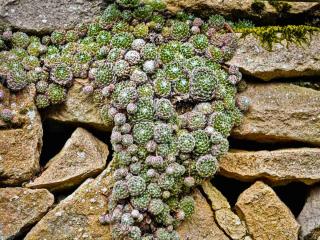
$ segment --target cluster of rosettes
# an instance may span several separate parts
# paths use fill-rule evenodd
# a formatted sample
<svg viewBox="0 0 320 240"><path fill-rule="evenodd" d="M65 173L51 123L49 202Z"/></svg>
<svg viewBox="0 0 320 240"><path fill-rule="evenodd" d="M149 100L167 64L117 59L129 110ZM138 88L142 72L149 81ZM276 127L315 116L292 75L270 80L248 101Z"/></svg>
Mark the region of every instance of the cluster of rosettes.
<svg viewBox="0 0 320 240"><path fill-rule="evenodd" d="M224 19L219 16L213 16L207 21L182 13L173 18L154 10L153 5L141 5L135 1L118 1L120 6L112 5L106 9L105 15L109 16L118 11L120 17L108 26L110 30L107 35L105 58L94 61L89 71L90 85L84 86L84 91L89 94L100 91L102 96L111 99L111 106L108 110L108 117L113 119L115 126L112 131L111 140L114 152L114 185L110 199L108 213L101 216L101 223L113 225L113 239L141 239L174 240L180 238L175 230L182 221L191 216L195 208L192 196L192 188L207 178L211 178L216 173L220 156L227 152L229 146L227 138L233 126L240 123L243 111L248 109L248 98L234 98L242 76L237 67L231 66L226 72L222 67L222 63L231 57L237 46L234 35L229 32ZM135 10L129 11L133 5ZM140 13L144 16L139 18Z"/></svg>
<svg viewBox="0 0 320 240"><path fill-rule="evenodd" d="M245 97L236 99L237 87L243 89L244 85L238 67L231 66L227 71L222 67L223 63L231 58L237 46L236 39L223 17L215 15L207 21L182 12L174 16L165 11L165 5L159 0L150 0L143 4L138 0L117 0L115 4L109 5L102 15L89 24L80 24L75 29L67 31L56 31L42 38L32 37L20 32L5 31L2 36L4 50L0 55L0 73L9 88L14 91L21 90L30 83L34 83L38 94L36 98L37 107L41 108L60 103L64 100L67 88L72 85L74 78L89 78L89 83L82 88L83 94L92 95L94 100L100 103L102 116L113 120L114 126L111 137L111 142L114 150L113 175L114 184L107 213L101 216L101 224L112 224L113 228L112 234L114 239L151 240L176 240L180 238L175 229L183 220L191 216L195 208L192 196L192 188L217 172L219 157L228 151L228 137L232 127L240 123L243 111L248 110L249 102ZM104 99L109 99L110 105L104 105ZM5 118L9 120L10 114L4 113Z"/></svg>

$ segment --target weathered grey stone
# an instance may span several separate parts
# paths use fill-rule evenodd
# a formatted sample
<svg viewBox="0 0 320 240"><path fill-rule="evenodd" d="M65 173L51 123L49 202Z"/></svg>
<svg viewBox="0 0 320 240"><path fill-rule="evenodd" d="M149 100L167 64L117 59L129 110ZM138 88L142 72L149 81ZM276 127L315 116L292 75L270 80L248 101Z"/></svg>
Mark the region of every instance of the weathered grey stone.
<svg viewBox="0 0 320 240"><path fill-rule="evenodd" d="M82 87L89 82L87 79L76 79L74 85L69 89L66 102L58 106L51 108L46 114L46 119L66 123L73 124L79 126L87 126L95 128L100 130L107 131L111 131L112 127L112 122L109 118L103 119L101 118L100 107L92 101L92 96L85 95L82 91Z"/></svg>
<svg viewBox="0 0 320 240"><path fill-rule="evenodd" d="M260 22L271 23L277 23L282 17L293 18L300 16L298 15L318 16L317 7L318 6L316 2L311 3L303 2L294 2L290 3L291 8L289 10L286 14L279 14L275 7L271 5L266 1L262 1L266 4L264 10L258 13L253 10L251 6L256 1L252 0L225 0L221 1L213 0L204 0L200 1L192 0L165 0L166 3L169 10L175 12L183 10L181 9L186 9L194 11L201 11L202 14L206 13L209 15L213 13L219 14L227 16L235 16L238 18L254 18L259 19Z"/></svg>
<svg viewBox="0 0 320 240"><path fill-rule="evenodd" d="M264 179L273 184L282 184L294 181L294 182L299 181L309 185L320 181L320 174L319 170L320 166L320 148L294 148L292 149L284 149L272 151L243 151L235 150L231 151L221 158L220 163L220 174L224 176L237 179L243 181L252 181L260 179Z"/></svg>
<svg viewBox="0 0 320 240"><path fill-rule="evenodd" d="M51 191L64 190L75 187L89 177L94 177L100 173L104 169L109 152L107 145L96 138L90 133L84 129L80 128L77 128L65 144L62 150L46 164L44 172L40 176L30 183L26 185L26 187L35 188L46 188Z"/></svg>
<svg viewBox="0 0 320 240"><path fill-rule="evenodd" d="M310 39L310 43L306 43L300 46L292 43L287 46L287 42L277 43L273 44L272 50L263 47L259 39L252 35L249 35L244 38L241 38L239 42L239 46L234 57L226 64L238 66L243 73L266 81L277 78L301 77L306 76L320 76L320 59L319 55L320 47L320 33L314 33Z"/></svg>
<svg viewBox="0 0 320 240"><path fill-rule="evenodd" d="M24 31L35 32L47 32L52 31L55 29L69 29L77 23L91 20L101 12L104 5L104 0L92 0L88 1L82 0L54 0L56 1L48 0L0 0L0 25L7 25Z"/></svg>
<svg viewBox="0 0 320 240"><path fill-rule="evenodd" d="M297 220L301 226L301 230L300 235L302 239L311 240L318 240L320 237L320 186L316 186L311 189L311 190L304 206L302 210L297 219Z"/></svg>
<svg viewBox="0 0 320 240"><path fill-rule="evenodd" d="M39 160L42 144L42 126L40 117L33 100L35 92L35 88L31 85L18 93L11 93L0 84L0 90L4 90L5 94L5 98L0 107L0 111L4 108L8 108L12 110L14 114L14 118L11 124L6 124L0 120L0 185L18 185L31 179L39 170Z"/></svg>
<svg viewBox="0 0 320 240"><path fill-rule="evenodd" d="M298 239L299 226L290 210L287 207L278 197L274 191L267 185L262 182L258 181L240 195L236 204L236 209L240 218L245 221L247 227L250 235L256 240L268 240L272 239L281 240L294 240Z"/></svg>
<svg viewBox="0 0 320 240"><path fill-rule="evenodd" d="M48 210L54 203L54 197L51 193L44 189L40 189L34 190L23 188L0 188L0 239L5 240L10 239L14 239L25 232L31 226L42 218Z"/></svg>
<svg viewBox="0 0 320 240"><path fill-rule="evenodd" d="M233 130L232 136L236 138L264 142L284 142L297 141L304 142L316 145L320 145L320 92L312 89L284 83L266 83L262 84L256 83L249 84L247 90L239 95L249 97L251 101L251 105L249 110L246 114L241 125Z"/></svg>

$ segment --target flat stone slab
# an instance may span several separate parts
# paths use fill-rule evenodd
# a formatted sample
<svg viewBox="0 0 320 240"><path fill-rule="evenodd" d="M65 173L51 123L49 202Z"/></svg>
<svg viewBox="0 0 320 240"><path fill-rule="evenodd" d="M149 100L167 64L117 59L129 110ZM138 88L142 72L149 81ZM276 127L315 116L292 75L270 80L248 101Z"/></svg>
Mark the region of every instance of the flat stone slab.
<svg viewBox="0 0 320 240"><path fill-rule="evenodd" d="M250 140L262 142L289 142L296 141L303 142L319 146L320 142L320 92L312 89L285 83L249 83L246 91L242 92L239 96L246 96L250 98L251 104L249 111L245 115L242 124L233 130L232 136L239 139Z"/></svg>
<svg viewBox="0 0 320 240"><path fill-rule="evenodd" d="M314 186L311 190L304 206L297 219L297 220L301 226L301 230L300 235L302 239L315 240L319 239L320 237L320 186Z"/></svg>
<svg viewBox="0 0 320 240"><path fill-rule="evenodd" d="M82 91L83 86L88 83L88 79L76 79L73 86L69 89L66 100L64 103L50 109L46 113L46 119L74 125L79 126L88 126L99 130L111 132L113 124L110 119L102 119L101 116L100 107L92 101L92 96L85 95Z"/></svg>
<svg viewBox="0 0 320 240"><path fill-rule="evenodd" d="M244 38L241 38L239 42L239 47L231 60L226 64L238 66L242 72L248 75L267 81L278 78L302 77L309 76L320 76L320 59L319 55L320 49L320 33L315 33L310 37L310 42L302 45L290 44L287 46L287 42L273 44L272 49L271 50L263 47L259 39L252 35L249 35Z"/></svg>
<svg viewBox="0 0 320 240"><path fill-rule="evenodd" d="M111 240L110 231L110 227L101 225L99 221L99 217L104 214L108 207L108 199L104 194L109 194L111 190L112 185L110 184L111 180L107 173L106 169L96 180L92 179L88 179L74 192L62 201L52 210L45 215L30 231L25 238L25 240L37 240L52 239L61 240L70 239Z"/></svg>
<svg viewBox="0 0 320 240"><path fill-rule="evenodd" d="M23 31L43 33L52 31L56 29L62 29L60 28L69 29L77 23L85 21L92 20L95 16L99 15L103 8L104 4L104 0L92 0L88 1L82 0L59 0L55 1L49 0L2 0L0 3L0 25L6 25L23 30Z"/></svg>
<svg viewBox="0 0 320 240"><path fill-rule="evenodd" d="M236 179L242 181L254 181L259 179L263 179L273 184L285 184L291 182L295 182L299 181L309 185L320 181L320 148L294 148L292 149L285 149L270 151L246 151L234 150L228 153L220 159L220 174L224 176Z"/></svg>
<svg viewBox="0 0 320 240"><path fill-rule="evenodd" d="M240 195L236 204L236 210L238 214L245 222L249 232L253 239L260 240L268 240L272 239L283 240L294 240L298 239L299 225L296 221L293 215L286 205L281 201L273 190L267 185L262 182L258 181L246 190Z"/></svg>
<svg viewBox="0 0 320 240"><path fill-rule="evenodd" d="M23 188L0 188L0 239L4 240L15 239L25 232L30 227L42 218L49 209L54 203L54 196L48 191L44 189L39 189L35 190Z"/></svg>
<svg viewBox="0 0 320 240"><path fill-rule="evenodd" d="M82 128L77 128L65 144L61 151L46 164L44 172L32 182L26 185L27 187L34 188L46 188L52 191L63 190L75 187L88 178L97 176L105 167L107 158L109 153L107 145L99 140L86 130Z"/></svg>
<svg viewBox="0 0 320 240"><path fill-rule="evenodd" d="M0 185L8 185L17 186L24 182L29 180L38 172L40 167L39 162L40 154L42 146L42 139L43 133L41 119L33 100L35 92L34 86L30 86L16 94L11 93L0 84L0 90L4 90L5 94L5 98L0 107L0 111L5 108L9 108L15 114L11 124L6 124L0 120Z"/></svg>

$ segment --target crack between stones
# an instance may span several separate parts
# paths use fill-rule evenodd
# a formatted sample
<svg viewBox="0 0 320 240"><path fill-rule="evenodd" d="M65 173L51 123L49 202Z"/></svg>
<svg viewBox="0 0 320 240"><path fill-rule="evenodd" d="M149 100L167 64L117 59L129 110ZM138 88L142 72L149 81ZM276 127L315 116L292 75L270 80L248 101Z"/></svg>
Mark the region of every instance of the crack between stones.
<svg viewBox="0 0 320 240"><path fill-rule="evenodd" d="M221 228L219 224L216 220L215 214L215 210L212 207L212 202L204 191L201 185L200 187L199 185L198 189L203 196L206 200L209 205L211 210L213 214L214 221L219 229L223 232L226 236L227 237L231 240L233 239L227 234L225 230Z"/></svg>

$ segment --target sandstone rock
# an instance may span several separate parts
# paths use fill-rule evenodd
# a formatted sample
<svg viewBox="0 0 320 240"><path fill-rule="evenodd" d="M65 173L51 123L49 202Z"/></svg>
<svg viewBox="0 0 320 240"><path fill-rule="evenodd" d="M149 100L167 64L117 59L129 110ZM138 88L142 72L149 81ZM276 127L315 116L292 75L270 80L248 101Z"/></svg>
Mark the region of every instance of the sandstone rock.
<svg viewBox="0 0 320 240"><path fill-rule="evenodd" d="M47 32L63 28L68 29L77 23L90 20L100 13L104 5L104 0L92 0L88 1L80 0L59 0L55 1L47 0L2 0L0 3L0 25L8 25L22 30L32 32Z"/></svg>
<svg viewBox="0 0 320 240"><path fill-rule="evenodd" d="M298 239L299 224L296 221L292 213L278 197L274 191L268 186L262 182L258 181L240 195L236 204L236 209L238 214L245 222L251 236L256 240L268 240L272 239L283 240L291 240Z"/></svg>
<svg viewBox="0 0 320 240"><path fill-rule="evenodd" d="M54 202L54 196L45 189L40 189L34 190L22 188L0 188L0 239L4 240L9 239L15 239L35 223L40 220L52 205Z"/></svg>
<svg viewBox="0 0 320 240"><path fill-rule="evenodd" d="M222 1L210 0L197 1L193 0L165 0L166 3L169 10L175 12L185 9L196 11L201 11L202 15L205 12L209 14L215 13L227 16L235 16L238 18L254 18L259 19L260 22L276 23L280 19L284 17L293 18L302 15L317 16L317 3L310 3L296 2L290 3L291 7L286 14L281 14L272 6L265 0L265 7L264 11L258 13L254 11L251 6L255 1L253 0L226 0Z"/></svg>
<svg viewBox="0 0 320 240"><path fill-rule="evenodd" d="M220 163L220 174L224 176L237 179L243 181L253 181L259 179L264 179L273 184L281 184L293 181L300 181L306 184L311 184L320 181L320 175L319 171L320 165L320 149L316 148L295 148L293 149L284 149L272 151L237 151L235 150L230 152L221 158Z"/></svg>
<svg viewBox="0 0 320 240"><path fill-rule="evenodd" d="M309 88L300 87L292 84L280 83L269 83L261 84L258 83L254 84L249 84L248 89L239 95L251 98L251 105L249 110L246 114L241 125L233 130L232 136L236 138L264 142L282 142L297 141L304 142L316 145L320 145L320 92Z"/></svg>
<svg viewBox="0 0 320 240"><path fill-rule="evenodd" d="M112 184L110 174L111 168L109 163L109 167L94 180L90 179L86 180L74 193L63 200L51 211L44 217L38 223L26 236L24 240L32 240L55 239L59 240L72 239L81 239L85 238L91 240L111 240L110 226L104 226L99 223L99 216L105 213L108 207L108 197L111 192ZM194 196L196 203L196 210L192 217L186 221L179 227L178 231L181 236L181 239L186 240L190 239L195 240L210 240L214 239L225 240L229 239L218 227L215 222L213 213L209 205L206 200L199 191L195 191Z"/></svg>
<svg viewBox="0 0 320 240"><path fill-rule="evenodd" d="M58 240L73 239L104 240L111 240L110 231L110 227L101 225L98 217L105 213L108 207L108 196L111 190L111 178L109 175L109 170L107 169L95 179L88 179L73 193L65 199L60 202L57 206L43 217L32 229L25 238L25 240L33 240L54 239Z"/></svg>
<svg viewBox="0 0 320 240"><path fill-rule="evenodd" d="M244 225L236 214L232 212L229 202L227 200L220 191L213 186L209 180L206 180L201 186L203 191L206 195L207 199L211 204L211 207L214 212L216 222L221 229L231 238L236 240L240 239L244 239L247 231Z"/></svg>
<svg viewBox="0 0 320 240"><path fill-rule="evenodd" d="M0 103L0 111L4 108L8 108L12 110L15 116L11 124L6 124L0 120L0 185L18 185L25 181L30 180L39 170L39 160L42 144L42 126L40 117L33 100L35 92L34 86L30 86L19 93L14 94L3 88L0 83L0 90L5 90L5 99L1 105Z"/></svg>
<svg viewBox="0 0 320 240"><path fill-rule="evenodd" d="M243 224L238 216L229 209L225 208L223 209L217 210L215 213L215 218L219 226L223 229L225 233L233 239L235 240L242 239L246 234L246 228Z"/></svg>
<svg viewBox="0 0 320 240"><path fill-rule="evenodd" d="M273 44L272 50L267 49L261 45L261 41L252 35L249 35L244 38L241 38L239 42L239 46L234 57L227 63L230 65L237 65L243 73L266 81L277 78L301 77L306 76L320 76L320 59L319 55L320 47L320 33L316 33L311 36L310 43L306 43L301 46L294 44L289 44L287 48L286 42Z"/></svg>
<svg viewBox="0 0 320 240"><path fill-rule="evenodd" d="M74 132L61 151L53 158L48 162L43 173L32 182L26 185L27 187L36 188L46 188L51 191L62 190L77 186L87 178L96 176L98 174L104 169L109 152L108 151L108 146L95 137L90 133L84 129L78 127Z"/></svg>
<svg viewBox="0 0 320 240"><path fill-rule="evenodd" d="M206 200L201 194L198 190L194 193L195 204L195 212L189 220L185 220L182 224L178 229L178 233L180 234L181 239L186 240L211 240L215 239L224 240L228 240L229 238L219 228L215 222L213 213L209 205Z"/></svg>
<svg viewBox="0 0 320 240"><path fill-rule="evenodd" d="M297 219L299 223L301 226L301 232L300 234L302 239L315 240L319 239L320 237L320 186L316 186L311 189L311 190L309 195L303 208Z"/></svg>
<svg viewBox="0 0 320 240"><path fill-rule="evenodd" d="M207 180L201 185L202 189L206 195L207 199L210 201L212 209L215 211L225 208L231 209L229 202L227 200L220 191L213 186L209 180Z"/></svg>
<svg viewBox="0 0 320 240"><path fill-rule="evenodd" d="M111 131L112 127L112 121L108 119L102 119L100 112L100 107L96 104L92 102L92 96L88 96L81 91L82 87L88 82L88 80L82 79L76 79L75 84L70 88L68 93L66 102L58 106L53 108L47 112L46 117L49 120L60 121L58 122L68 123L93 127L100 130L107 131Z"/></svg>

